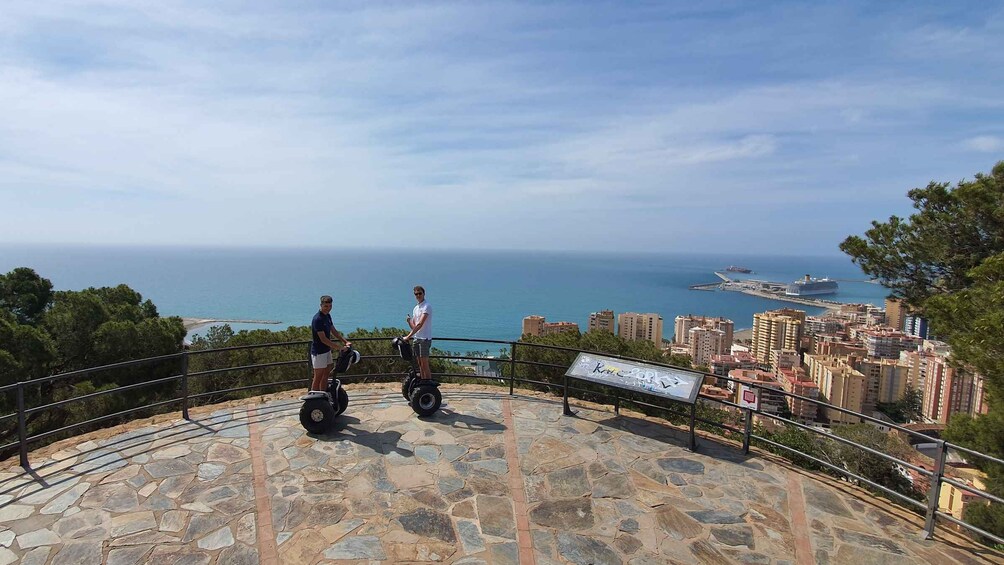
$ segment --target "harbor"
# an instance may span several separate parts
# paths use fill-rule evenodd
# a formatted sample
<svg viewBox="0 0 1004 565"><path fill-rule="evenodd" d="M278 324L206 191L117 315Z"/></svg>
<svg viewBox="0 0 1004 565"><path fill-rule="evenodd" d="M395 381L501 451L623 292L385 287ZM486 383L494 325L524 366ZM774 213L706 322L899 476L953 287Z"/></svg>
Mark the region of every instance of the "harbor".
<svg viewBox="0 0 1004 565"><path fill-rule="evenodd" d="M795 304L830 309L839 309L842 303L838 301L815 297L803 296L795 296L786 294L790 283L748 279L741 280L732 278L722 271L715 271L714 275L719 278L720 282L694 284L689 286L689 290L710 291L722 290L726 291L739 292L749 295Z"/></svg>

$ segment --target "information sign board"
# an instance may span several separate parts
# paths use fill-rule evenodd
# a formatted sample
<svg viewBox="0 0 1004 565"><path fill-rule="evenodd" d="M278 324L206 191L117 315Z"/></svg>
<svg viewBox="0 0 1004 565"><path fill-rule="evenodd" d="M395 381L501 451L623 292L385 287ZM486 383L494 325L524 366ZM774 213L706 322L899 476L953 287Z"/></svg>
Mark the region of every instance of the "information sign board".
<svg viewBox="0 0 1004 565"><path fill-rule="evenodd" d="M566 372L566 376L624 389L652 394L678 401L693 404L696 400L703 382L703 375L685 371L638 362L622 360L590 353L579 353L576 359Z"/></svg>
<svg viewBox="0 0 1004 565"><path fill-rule="evenodd" d="M738 403L740 407L755 411L759 411L759 390L745 385L741 385Z"/></svg>

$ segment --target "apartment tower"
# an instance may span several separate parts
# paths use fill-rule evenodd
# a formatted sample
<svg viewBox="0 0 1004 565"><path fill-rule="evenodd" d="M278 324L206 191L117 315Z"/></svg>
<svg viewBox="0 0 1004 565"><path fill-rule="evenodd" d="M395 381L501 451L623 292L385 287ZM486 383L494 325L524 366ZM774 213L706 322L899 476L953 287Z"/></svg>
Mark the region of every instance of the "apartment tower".
<svg viewBox="0 0 1004 565"><path fill-rule="evenodd" d="M536 315L532 315L524 317L522 327L522 335L538 336L543 335L543 327L545 323L545 319L543 316Z"/></svg>
<svg viewBox="0 0 1004 565"><path fill-rule="evenodd" d="M618 335L627 340L645 340L650 341L658 347L661 347L662 343L663 318L658 314L652 313L638 314L640 313L626 312L618 315Z"/></svg>
<svg viewBox="0 0 1004 565"><path fill-rule="evenodd" d="M802 333L802 327L805 321L805 311L790 309L779 309L754 315L754 322L752 342L752 354L759 364L764 367L768 367L770 363L770 352L776 349L799 350Z"/></svg>
<svg viewBox="0 0 1004 565"><path fill-rule="evenodd" d="M725 354L730 350L731 342L727 341L726 334L724 331L705 327L694 327L689 330L689 335L688 340L690 348L690 354L692 361L695 366L709 366L713 357Z"/></svg>
<svg viewBox="0 0 1004 565"><path fill-rule="evenodd" d="M734 329L734 322L724 317L711 317L692 315L683 315L675 317L674 330L674 343L682 345L689 345L689 331L695 327L701 327L719 330L724 331L727 344L726 348L730 347L733 341Z"/></svg>
<svg viewBox="0 0 1004 565"><path fill-rule="evenodd" d="M590 313L588 321L588 331L605 331L611 333L616 334L615 327L615 316L613 310L600 310L602 311Z"/></svg>

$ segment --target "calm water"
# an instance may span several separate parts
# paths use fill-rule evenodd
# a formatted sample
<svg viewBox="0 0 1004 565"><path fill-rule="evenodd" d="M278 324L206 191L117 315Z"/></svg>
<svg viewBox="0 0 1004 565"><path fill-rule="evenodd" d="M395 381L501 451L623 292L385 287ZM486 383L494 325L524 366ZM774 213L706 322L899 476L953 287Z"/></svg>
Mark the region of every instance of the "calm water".
<svg viewBox="0 0 1004 565"><path fill-rule="evenodd" d="M864 279L857 267L844 257L803 257L668 255L439 251L260 249L41 247L0 247L0 273L21 266L31 267L61 290L77 290L90 286L127 284L154 302L162 315L211 318L276 320L285 325L308 325L321 293L335 296L334 324L343 330L389 326L406 327L405 318L414 304L411 289L414 284L424 284L435 313L434 333L439 336L472 337L507 340L519 337L522 317L538 313L553 321L566 320L585 325L590 312L602 309L659 313L664 317L666 338L672 337L674 317L681 314L720 315L733 319L738 329L752 326L753 313L781 307L784 303L728 292L688 291L689 284L716 281L713 272L733 263L755 269L754 278L789 282L807 273L820 277ZM837 300L881 304L887 291L875 284L841 282ZM822 310L806 308L812 314Z"/></svg>

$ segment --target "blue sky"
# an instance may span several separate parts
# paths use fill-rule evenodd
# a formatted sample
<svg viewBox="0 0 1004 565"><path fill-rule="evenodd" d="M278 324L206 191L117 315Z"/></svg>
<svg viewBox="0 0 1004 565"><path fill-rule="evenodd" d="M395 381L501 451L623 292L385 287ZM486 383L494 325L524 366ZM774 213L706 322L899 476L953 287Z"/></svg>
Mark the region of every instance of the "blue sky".
<svg viewBox="0 0 1004 565"><path fill-rule="evenodd" d="M990 168L1004 157L1004 2L619 2L603 3L221 2L6 0L0 23L0 243L148 244L552 249L834 254L844 236L865 231L871 220L910 212L905 191L933 180L954 182Z"/></svg>

